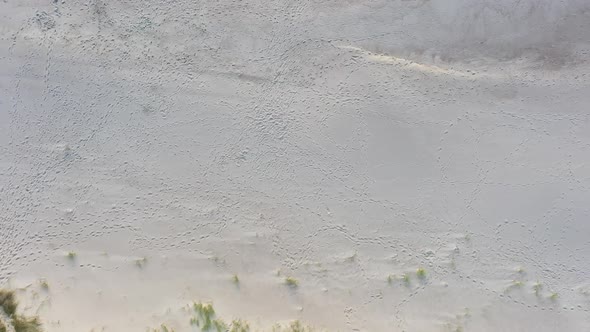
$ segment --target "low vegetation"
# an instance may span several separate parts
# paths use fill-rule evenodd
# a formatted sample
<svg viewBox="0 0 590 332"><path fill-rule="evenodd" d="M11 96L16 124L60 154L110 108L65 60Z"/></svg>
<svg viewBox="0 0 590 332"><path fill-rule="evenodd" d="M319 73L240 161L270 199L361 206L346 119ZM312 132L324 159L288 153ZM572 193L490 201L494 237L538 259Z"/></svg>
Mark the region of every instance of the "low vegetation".
<svg viewBox="0 0 590 332"><path fill-rule="evenodd" d="M512 286L515 287L519 288L523 286L525 284L521 281L519 280L515 280L512 282Z"/></svg>
<svg viewBox="0 0 590 332"><path fill-rule="evenodd" d="M37 317L29 317L17 314L18 305L13 291L0 290L0 307L3 312L2 316L7 317L7 321L4 322L0 321L0 332L8 332L8 327L4 325L9 323L16 332L42 332L41 324Z"/></svg>
<svg viewBox="0 0 590 332"><path fill-rule="evenodd" d="M533 290L536 296L539 296L543 286L542 285L540 282L535 282L537 283L533 284Z"/></svg>
<svg viewBox="0 0 590 332"><path fill-rule="evenodd" d="M198 302L200 303L194 303L193 306L194 312L195 310L196 317L191 318L191 324L200 327L202 331L209 331L214 324L215 316L215 311L213 308L212 304L205 304Z"/></svg>
<svg viewBox="0 0 590 332"><path fill-rule="evenodd" d="M247 321L240 319L234 319L231 323L227 323L221 318L217 317L216 312L211 303L193 303L192 307L194 316L190 320L190 325L197 328L200 332L258 332L258 330L251 329L250 325ZM270 331L274 332L313 332L314 330L308 326L304 326L300 321L293 321L286 324L275 324Z"/></svg>
<svg viewBox="0 0 590 332"><path fill-rule="evenodd" d="M231 277L233 278L231 279L233 283L237 285L238 284L240 283L239 276L238 278L237 274L235 274Z"/></svg>
<svg viewBox="0 0 590 332"><path fill-rule="evenodd" d="M308 326L304 326L299 320L297 320L285 325L280 325L278 324L273 327L272 332L313 332L314 330Z"/></svg>
<svg viewBox="0 0 590 332"><path fill-rule="evenodd" d="M159 328L155 329L150 329L149 332L176 332L172 329L167 327L166 325L162 324Z"/></svg>
<svg viewBox="0 0 590 332"><path fill-rule="evenodd" d="M232 332L250 332L250 327L248 323L244 321L240 320L233 320L229 331Z"/></svg>
<svg viewBox="0 0 590 332"><path fill-rule="evenodd" d="M410 284L410 275L407 273L403 273L405 274L397 275L397 276L392 274L388 276L386 280L389 285L393 285L394 281L399 280L397 281L401 281L404 285L409 286Z"/></svg>
<svg viewBox="0 0 590 332"><path fill-rule="evenodd" d="M206 329L202 327L198 326L199 330L197 331L206 332L261 332L258 330L251 329L249 324L242 320L234 320L229 324L225 324L221 319L214 319L210 327ZM277 324L272 327L271 332L320 332L319 330L315 330L310 327L304 325L299 321L298 320L285 324ZM175 330L163 324L159 328L153 329L149 329L149 332L175 332ZM6 332L1 329L0 327L0 332ZM196 325L191 323L191 325L196 326Z"/></svg>
<svg viewBox="0 0 590 332"><path fill-rule="evenodd" d="M285 284L290 287L293 288L297 288L299 284L298 280L292 277L286 277L285 280Z"/></svg>
<svg viewBox="0 0 590 332"><path fill-rule="evenodd" d="M147 258L145 257L138 259L135 260L135 264L138 268L143 269L147 263Z"/></svg>
<svg viewBox="0 0 590 332"><path fill-rule="evenodd" d="M41 288L42 289L46 291L50 290L49 289L49 285L47 281L48 280L42 279L38 281L40 282L39 283Z"/></svg>
<svg viewBox="0 0 590 332"><path fill-rule="evenodd" d="M406 273L402 275L402 279L405 284L409 284L410 282L410 278L409 274Z"/></svg>
<svg viewBox="0 0 590 332"><path fill-rule="evenodd" d="M216 313L211 303L203 303L199 302L192 305L192 316L190 320L190 325L202 332L255 332L246 321L240 319L236 319L229 323L216 316ZM0 332L8 332L13 330L16 332L43 332L43 329L38 317L30 317L18 314L18 304L13 291L0 290L0 310L4 313L0 317ZM277 324L272 328L271 332L313 332L313 329L304 325L299 321L295 321L285 324ZM150 332L175 332L175 330L164 324L155 329L149 329ZM7 327L5 324L11 324Z"/></svg>
<svg viewBox="0 0 590 332"><path fill-rule="evenodd" d="M416 272L417 277L420 279L425 279L426 277L426 270L423 268L418 268Z"/></svg>

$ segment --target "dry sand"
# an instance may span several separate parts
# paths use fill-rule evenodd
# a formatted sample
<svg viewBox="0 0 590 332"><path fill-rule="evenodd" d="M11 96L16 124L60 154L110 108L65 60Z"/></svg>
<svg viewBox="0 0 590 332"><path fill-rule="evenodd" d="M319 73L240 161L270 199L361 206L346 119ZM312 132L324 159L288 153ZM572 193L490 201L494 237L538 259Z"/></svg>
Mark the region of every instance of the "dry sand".
<svg viewBox="0 0 590 332"><path fill-rule="evenodd" d="M444 0L310 1L2 0L0 10L0 286L16 289L27 313L40 315L47 331L143 331L164 323L178 331L191 331L186 305L194 301L212 301L222 318L242 317L259 329L294 319L332 331L590 331L590 3L585 0ZM286 286L285 277L296 278L299 287Z"/></svg>

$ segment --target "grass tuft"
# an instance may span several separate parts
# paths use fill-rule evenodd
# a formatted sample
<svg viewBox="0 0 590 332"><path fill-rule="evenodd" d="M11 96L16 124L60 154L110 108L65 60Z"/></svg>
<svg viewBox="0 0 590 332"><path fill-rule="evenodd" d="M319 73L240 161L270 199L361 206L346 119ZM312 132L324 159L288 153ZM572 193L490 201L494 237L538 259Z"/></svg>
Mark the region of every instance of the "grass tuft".
<svg viewBox="0 0 590 332"><path fill-rule="evenodd" d="M423 268L418 268L416 272L417 277L420 279L425 279L426 277L426 270Z"/></svg>
<svg viewBox="0 0 590 332"><path fill-rule="evenodd" d="M12 291L0 290L0 307L4 314L10 318L11 318L10 322L14 331L17 332L42 332L41 325L37 317L28 317L21 315L16 315L18 304ZM8 327L0 323L0 332L4 332L8 331Z"/></svg>
<svg viewBox="0 0 590 332"><path fill-rule="evenodd" d="M296 288L300 285L299 284L298 280L292 277L286 277L285 280L285 284L290 287L292 288Z"/></svg>
<svg viewBox="0 0 590 332"><path fill-rule="evenodd" d="M391 285L395 282L394 281L398 280L402 281L405 285L409 285L410 283L410 276L408 273L404 273L404 274L397 276L393 274L389 275L388 274L387 280L386 278L388 284Z"/></svg>
<svg viewBox="0 0 590 332"><path fill-rule="evenodd" d="M240 320L233 320L230 327L229 332L250 332L250 327L248 323L244 321Z"/></svg>
<svg viewBox="0 0 590 332"><path fill-rule="evenodd" d="M542 285L540 282L536 282L533 286L533 288L535 295L539 296L543 286Z"/></svg>
<svg viewBox="0 0 590 332"><path fill-rule="evenodd" d="M143 258L135 260L135 264L138 268L143 269L147 263L147 259L148 258L144 257Z"/></svg>
<svg viewBox="0 0 590 332"><path fill-rule="evenodd" d="M48 291L49 289L49 285L47 281L48 280L42 279L39 281L40 285L40 286L43 290Z"/></svg>
<svg viewBox="0 0 590 332"><path fill-rule="evenodd" d="M193 304L193 308L197 315L196 325L200 327L203 331L207 331L213 326L213 322L215 315L215 311L211 303L204 304L199 302Z"/></svg>
<svg viewBox="0 0 590 332"><path fill-rule="evenodd" d="M214 328L217 332L225 332L229 329L228 328L227 324L220 319L216 319L212 321L212 324Z"/></svg>
<svg viewBox="0 0 590 332"><path fill-rule="evenodd" d="M13 292L9 291L0 290L0 306L6 315L10 317L14 316L16 312L17 307L17 303Z"/></svg>
<svg viewBox="0 0 590 332"><path fill-rule="evenodd" d="M23 316L15 316L12 321L15 332L41 332L41 324L37 317L30 318Z"/></svg>
<svg viewBox="0 0 590 332"><path fill-rule="evenodd" d="M392 284L394 280L394 276L392 275L388 275L387 279L387 283L390 285Z"/></svg>
<svg viewBox="0 0 590 332"><path fill-rule="evenodd" d="M276 325L273 327L272 332L312 332L312 328L304 326L299 320L297 320L290 323L290 324L286 326L282 325Z"/></svg>
<svg viewBox="0 0 590 332"><path fill-rule="evenodd" d="M174 332L174 330L173 329L169 329L166 325L162 324L161 327L161 332ZM157 332L157 330L154 331Z"/></svg>
<svg viewBox="0 0 590 332"><path fill-rule="evenodd" d="M408 273L406 273L402 275L402 279L405 284L409 284L410 282L410 277Z"/></svg>
<svg viewBox="0 0 590 332"><path fill-rule="evenodd" d="M240 283L240 280L238 276L236 275L238 274L234 274L232 277L232 279L231 279L234 284L236 284L236 285Z"/></svg>
<svg viewBox="0 0 590 332"><path fill-rule="evenodd" d="M77 253L73 251L71 251L67 253L66 257L71 260L73 260L77 257Z"/></svg>

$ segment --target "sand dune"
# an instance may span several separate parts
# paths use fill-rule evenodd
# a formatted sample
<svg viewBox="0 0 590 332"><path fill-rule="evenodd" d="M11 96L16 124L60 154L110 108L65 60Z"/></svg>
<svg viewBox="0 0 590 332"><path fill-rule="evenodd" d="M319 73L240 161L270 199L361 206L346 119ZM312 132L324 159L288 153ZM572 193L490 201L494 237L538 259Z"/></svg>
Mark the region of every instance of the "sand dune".
<svg viewBox="0 0 590 332"><path fill-rule="evenodd" d="M46 331L145 331L166 326L177 331L201 331L192 321L192 303L213 303L218 316L228 322L237 317L249 322L252 330L271 330L273 324L297 320L324 331L590 331L590 39L590 4L583 0L555 1L544 0L246 1L73 1L0 0L0 287L15 290L24 314L39 316Z"/></svg>

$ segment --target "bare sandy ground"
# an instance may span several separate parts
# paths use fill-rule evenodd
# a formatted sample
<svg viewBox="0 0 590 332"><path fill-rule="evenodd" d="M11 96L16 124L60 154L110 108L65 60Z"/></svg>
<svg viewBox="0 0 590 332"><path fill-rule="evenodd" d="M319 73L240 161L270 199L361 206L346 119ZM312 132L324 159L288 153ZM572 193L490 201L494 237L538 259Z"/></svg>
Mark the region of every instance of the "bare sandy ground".
<svg viewBox="0 0 590 332"><path fill-rule="evenodd" d="M590 331L590 4L586 1L513 0L241 1L122 1L0 0L0 286L16 288L27 312L40 315L47 331L144 331L164 323L178 331L193 331L185 307L193 301L212 301L221 317L246 319L256 328L268 329L272 324L296 319L330 331ZM296 279L298 287L285 285L287 276Z"/></svg>

